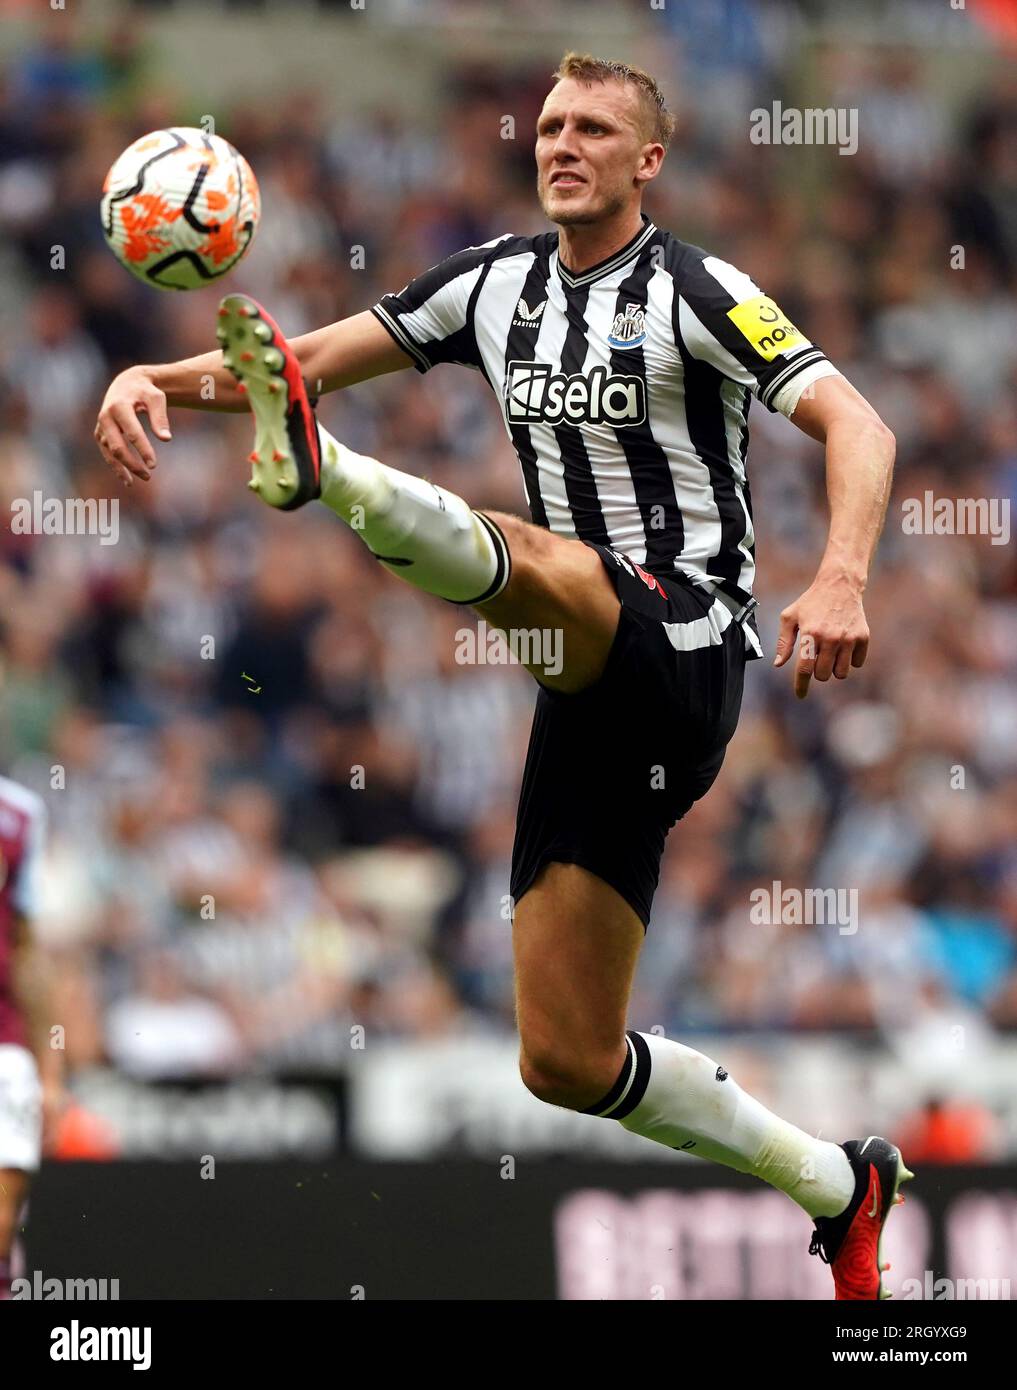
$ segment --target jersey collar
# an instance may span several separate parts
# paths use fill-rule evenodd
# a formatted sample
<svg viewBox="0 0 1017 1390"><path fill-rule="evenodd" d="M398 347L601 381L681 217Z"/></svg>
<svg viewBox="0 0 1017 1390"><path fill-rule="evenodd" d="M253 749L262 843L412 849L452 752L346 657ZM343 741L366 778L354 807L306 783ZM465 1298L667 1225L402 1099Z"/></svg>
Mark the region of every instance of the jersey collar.
<svg viewBox="0 0 1017 1390"><path fill-rule="evenodd" d="M569 288L581 287L612 273L641 250L657 231L654 223L643 213L643 227L630 242L607 259L575 276L562 265L557 248L552 254L561 281Z"/></svg>

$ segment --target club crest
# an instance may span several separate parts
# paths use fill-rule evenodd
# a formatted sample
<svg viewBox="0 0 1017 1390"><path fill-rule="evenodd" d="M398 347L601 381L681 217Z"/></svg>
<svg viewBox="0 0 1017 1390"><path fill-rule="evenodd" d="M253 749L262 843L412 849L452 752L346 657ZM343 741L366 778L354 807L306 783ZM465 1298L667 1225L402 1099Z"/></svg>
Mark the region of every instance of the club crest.
<svg viewBox="0 0 1017 1390"><path fill-rule="evenodd" d="M643 306L631 303L626 306L625 311L617 314L614 319L611 331L607 340L611 347L622 350L635 348L644 342L646 337L645 318L646 311Z"/></svg>

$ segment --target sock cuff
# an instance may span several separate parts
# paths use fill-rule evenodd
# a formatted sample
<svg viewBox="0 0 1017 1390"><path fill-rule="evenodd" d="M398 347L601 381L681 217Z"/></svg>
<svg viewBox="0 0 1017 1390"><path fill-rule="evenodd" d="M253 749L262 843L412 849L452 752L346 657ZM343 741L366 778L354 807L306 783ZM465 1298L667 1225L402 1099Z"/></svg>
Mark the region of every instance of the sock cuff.
<svg viewBox="0 0 1017 1390"><path fill-rule="evenodd" d="M490 600L502 592L508 583L511 576L511 556L507 540L497 525L482 512L473 511L472 515L482 524L490 537L496 560L496 570L491 583L479 597L466 600L455 600L464 606L471 606Z"/></svg>
<svg viewBox="0 0 1017 1390"><path fill-rule="evenodd" d="M580 1113L619 1120L626 1118L642 1100L648 1085L652 1066L650 1052L646 1039L638 1032L630 1031L626 1033L627 1057L611 1090L599 1101Z"/></svg>

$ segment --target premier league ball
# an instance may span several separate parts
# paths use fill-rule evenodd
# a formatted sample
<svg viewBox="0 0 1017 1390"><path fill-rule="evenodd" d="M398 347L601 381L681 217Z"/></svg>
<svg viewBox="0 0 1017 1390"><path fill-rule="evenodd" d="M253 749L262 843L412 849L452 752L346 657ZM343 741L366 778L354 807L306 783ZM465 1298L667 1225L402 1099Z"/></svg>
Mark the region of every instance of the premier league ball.
<svg viewBox="0 0 1017 1390"><path fill-rule="evenodd" d="M216 282L229 272L248 251L260 218L260 193L250 165L227 140L197 128L175 127L141 136L115 161L104 182L101 209L103 231L110 248L125 267L150 286L168 290L190 290Z"/></svg>

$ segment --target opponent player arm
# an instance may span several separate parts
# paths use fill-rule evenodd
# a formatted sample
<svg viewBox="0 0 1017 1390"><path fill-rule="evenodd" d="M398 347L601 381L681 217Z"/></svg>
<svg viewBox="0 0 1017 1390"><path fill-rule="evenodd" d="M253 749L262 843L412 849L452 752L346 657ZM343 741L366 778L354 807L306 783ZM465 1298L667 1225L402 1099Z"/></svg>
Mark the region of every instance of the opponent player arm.
<svg viewBox="0 0 1017 1390"><path fill-rule="evenodd" d="M239 413L249 409L231 374L223 365L221 351L217 350L170 364L134 366L119 374L109 387L100 410L94 434L103 457L126 483L137 477L147 481L158 459L139 417L146 413L153 433L162 440L171 438L167 413L170 406ZM366 311L291 340L304 377L316 395L414 365L410 357L370 312Z"/></svg>
<svg viewBox="0 0 1017 1390"><path fill-rule="evenodd" d="M782 612L774 666L783 666L791 658L798 633L803 637L794 673L794 690L799 699L807 695L811 679L846 678L852 665L859 668L866 658L869 636L862 600L871 562L882 528L889 498L895 450L894 436L865 399L842 376L828 376L814 382L803 395L789 418L807 434L825 445L830 525L826 548L817 575L809 589Z"/></svg>

